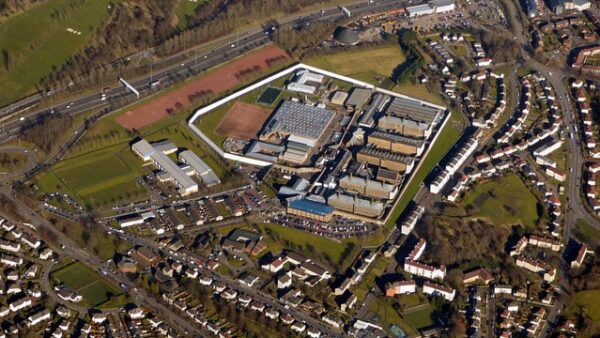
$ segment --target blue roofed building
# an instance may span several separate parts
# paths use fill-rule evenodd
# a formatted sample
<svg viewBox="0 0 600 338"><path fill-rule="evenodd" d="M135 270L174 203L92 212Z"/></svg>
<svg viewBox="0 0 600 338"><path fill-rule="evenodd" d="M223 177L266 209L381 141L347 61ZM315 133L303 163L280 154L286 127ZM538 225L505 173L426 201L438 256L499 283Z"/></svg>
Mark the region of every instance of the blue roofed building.
<svg viewBox="0 0 600 338"><path fill-rule="evenodd" d="M303 198L295 199L288 201L287 208L287 213L316 220L321 221L327 222L331 220L333 213L335 209L331 206L324 203L318 202Z"/></svg>

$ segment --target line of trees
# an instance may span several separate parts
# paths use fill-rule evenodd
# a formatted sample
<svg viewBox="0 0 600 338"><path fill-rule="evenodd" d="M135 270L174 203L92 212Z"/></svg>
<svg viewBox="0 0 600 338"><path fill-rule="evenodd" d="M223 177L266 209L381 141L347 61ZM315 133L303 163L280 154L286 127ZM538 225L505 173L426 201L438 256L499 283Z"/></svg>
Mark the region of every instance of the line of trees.
<svg viewBox="0 0 600 338"><path fill-rule="evenodd" d="M195 45L207 42L219 37L229 34L244 25L262 21L278 13L295 13L308 6L320 3L320 0L222 0L206 1L194 14L191 28L183 31L178 28L176 11L178 0L150 0L144 1L125 0L112 6L110 18L96 33L90 44L82 51L68 59L64 65L58 67L50 74L43 77L39 82L42 89L66 88L77 90L109 80L113 80L118 75L138 74L142 71L149 71L148 67L140 66L137 60L130 60L123 57L154 47L156 55L163 57L175 54ZM311 29L304 33L311 34L315 32Z"/></svg>
<svg viewBox="0 0 600 338"><path fill-rule="evenodd" d="M54 152L61 144L64 140L65 132L71 129L73 125L73 121L71 116L67 114L61 114L59 115L48 115L43 117L29 125L23 126L22 139L28 142L34 144L43 151L48 154Z"/></svg>
<svg viewBox="0 0 600 338"><path fill-rule="evenodd" d="M7 17L16 13L24 11L28 9L32 6L38 3L45 1L46 0L0 0L0 16Z"/></svg>

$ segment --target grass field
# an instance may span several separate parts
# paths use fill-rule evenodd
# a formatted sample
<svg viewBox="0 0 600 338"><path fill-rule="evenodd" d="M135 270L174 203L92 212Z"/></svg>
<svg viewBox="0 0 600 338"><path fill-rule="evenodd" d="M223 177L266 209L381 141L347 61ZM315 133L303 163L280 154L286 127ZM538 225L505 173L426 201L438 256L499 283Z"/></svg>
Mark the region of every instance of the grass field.
<svg viewBox="0 0 600 338"><path fill-rule="evenodd" d="M400 315L394 308L387 300L387 298L383 299L379 298L375 298L371 303L368 308L369 312L369 319L375 316L379 318L379 323L387 330L389 330L390 326L395 325L399 327L406 335L410 337L419 335L418 333L412 325L403 318Z"/></svg>
<svg viewBox="0 0 600 338"><path fill-rule="evenodd" d="M466 194L462 204L463 207L472 206L479 208L479 212L475 216L486 218L493 223L497 225L506 225L521 224L526 228L531 229L535 228L538 219L537 208L537 199L528 189L519 177L515 174L510 174L477 185L473 190Z"/></svg>
<svg viewBox="0 0 600 338"><path fill-rule="evenodd" d="M274 253L281 251L284 248L295 250L307 255L327 260L344 268L352 261L357 253L360 246L356 239L346 239L339 241L324 237L314 235L308 232L273 224L262 224L260 227L261 231L269 235L267 239L267 243L270 250ZM350 242L355 244L354 253L343 259L342 254Z"/></svg>
<svg viewBox="0 0 600 338"><path fill-rule="evenodd" d="M176 12L178 20L178 28L184 29L194 22L190 21L192 20L188 20L188 17L193 16L198 7L200 7L204 2L204 0L179 0L177 5Z"/></svg>
<svg viewBox="0 0 600 338"><path fill-rule="evenodd" d="M582 240L587 242L596 243L600 242L600 230L593 227L583 220L579 218L576 222L575 232L578 238Z"/></svg>
<svg viewBox="0 0 600 338"><path fill-rule="evenodd" d="M444 156L452 147L460 137L462 133L464 122L459 112L452 112L449 120L434 144L423 161L419 170L414 173L414 176L410 183L403 192L401 197L386 225L389 227L393 226L397 220L419 190L421 184L429 174L436 164L439 163Z"/></svg>
<svg viewBox="0 0 600 338"><path fill-rule="evenodd" d="M86 303L93 307L117 307L125 304L126 298L118 287L112 285L101 277L91 269L82 263L78 262L66 266L56 271L52 272L51 276L54 281L62 283L68 288L81 295Z"/></svg>
<svg viewBox="0 0 600 338"><path fill-rule="evenodd" d="M108 16L108 4L116 2L109 0L49 0L27 11L9 18L0 25L0 51L2 51L2 64L0 68L0 105L6 104L34 90L40 78L52 71L54 67L58 68L72 55L83 48L90 40L94 32ZM81 32L81 35L68 32L68 28Z"/></svg>
<svg viewBox="0 0 600 338"><path fill-rule="evenodd" d="M306 60L307 64L359 79L367 82L374 83L374 77L368 76L368 72L385 77L391 77L393 70L406 59L404 54L399 45L389 46L357 50L317 56Z"/></svg>
<svg viewBox="0 0 600 338"><path fill-rule="evenodd" d="M585 312L595 323L600 323L600 290L587 290L576 293L572 303L567 309L567 313L571 316L576 317L582 307L585 307Z"/></svg>
<svg viewBox="0 0 600 338"><path fill-rule="evenodd" d="M435 324L432 318L433 307L429 306L424 308L417 311L411 312L404 315L405 319L415 327L418 329L426 328Z"/></svg>

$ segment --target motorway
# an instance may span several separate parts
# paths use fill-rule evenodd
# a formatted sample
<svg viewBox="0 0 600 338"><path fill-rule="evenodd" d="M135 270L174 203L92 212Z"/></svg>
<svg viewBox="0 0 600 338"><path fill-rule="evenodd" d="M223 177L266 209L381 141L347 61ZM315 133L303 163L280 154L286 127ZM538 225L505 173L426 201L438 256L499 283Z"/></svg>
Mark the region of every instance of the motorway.
<svg viewBox="0 0 600 338"><path fill-rule="evenodd" d="M156 72L131 81L130 84L138 90L142 99L156 93L158 89L163 89L197 75L241 55L266 45L272 41L272 34L267 34L263 28L257 28L239 36L233 40L229 40L221 46L207 53L200 54L196 53L185 61L180 61L181 53L155 63L157 69L162 65L169 64ZM123 87L117 86L105 92L107 98L103 99L100 93L85 94L81 96L47 109L27 111L21 114L19 119L1 126L0 143L18 135L24 125L43 116L51 114L67 114L74 115L92 110L110 109L115 110L122 107L114 107L118 100L134 95ZM316 22L336 21L344 18L340 10L336 5L308 15L293 15L279 20L279 24L309 25ZM404 0L389 1L384 0L373 4L367 1L353 2L345 6L356 16L360 16L370 13L375 13L406 5L408 1ZM0 118L23 109L23 106L41 102L41 97L36 99L26 99L22 102L11 105L0 110ZM155 89L150 83L160 83Z"/></svg>

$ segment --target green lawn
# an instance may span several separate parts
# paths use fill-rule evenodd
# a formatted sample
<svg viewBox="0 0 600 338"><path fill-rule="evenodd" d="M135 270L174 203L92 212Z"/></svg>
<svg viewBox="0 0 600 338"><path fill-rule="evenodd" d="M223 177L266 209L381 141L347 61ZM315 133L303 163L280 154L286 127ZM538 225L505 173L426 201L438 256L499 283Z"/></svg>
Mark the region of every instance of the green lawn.
<svg viewBox="0 0 600 338"><path fill-rule="evenodd" d="M405 319L418 329L422 329L434 325L435 323L432 318L433 309L430 305L424 308L417 311L411 312L404 315Z"/></svg>
<svg viewBox="0 0 600 338"><path fill-rule="evenodd" d="M462 205L464 207L473 206L479 209L475 216L485 218L497 225L507 225L520 224L529 229L535 228L538 220L537 207L538 202L536 198L528 189L520 178L515 174L509 174L477 185L475 188L465 195Z"/></svg>
<svg viewBox="0 0 600 338"><path fill-rule="evenodd" d="M395 68L406 60L405 56L399 45L388 46L365 49L361 49L356 51L348 51L332 54L322 55L310 58L304 62L310 65L362 80L373 84L375 79L373 75L377 75L389 78Z"/></svg>
<svg viewBox="0 0 600 338"><path fill-rule="evenodd" d="M389 330L390 326L395 325L399 327L406 335L410 337L419 335L418 333L412 325L403 318L400 315L387 299L378 298L374 298L374 299L369 306L369 315L368 320L371 320L373 316L379 317L379 323L387 330Z"/></svg>
<svg viewBox="0 0 600 338"><path fill-rule="evenodd" d="M204 0L179 0L176 8L176 12L178 20L178 26L182 29L186 29L189 25L193 24L193 20L189 20L188 17L192 17L199 6L200 7L204 2Z"/></svg>
<svg viewBox="0 0 600 338"><path fill-rule="evenodd" d="M284 248L298 251L306 255L315 257L321 259L330 260L333 264L337 264L343 267L347 265L348 261L352 261L360 246L357 239L345 239L340 241L331 239L326 237L318 236L305 231L290 228L274 224L261 224L260 230L268 235L267 242L270 251L274 253L281 251ZM342 254L350 242L355 244L355 253L343 259Z"/></svg>
<svg viewBox="0 0 600 338"><path fill-rule="evenodd" d="M386 225L390 227L394 225L399 217L419 190L421 184L434 167L452 147L460 137L464 126L462 117L459 112L451 112L450 118L434 144L423 161L418 171L413 174L414 176L408 186L404 189L399 201L392 213Z"/></svg>
<svg viewBox="0 0 600 338"><path fill-rule="evenodd" d="M11 17L0 25L0 51L2 51L2 62L0 69L0 105L4 105L33 91L41 77L51 72L54 68L58 68L71 56L88 44L95 31L109 15L108 5L115 0L49 0L22 13ZM81 35L68 32L68 28L81 32Z"/></svg>
<svg viewBox="0 0 600 338"><path fill-rule="evenodd" d="M575 232L577 236L580 239L587 242L600 242L600 230L593 227L583 220L579 218L576 222Z"/></svg>
<svg viewBox="0 0 600 338"><path fill-rule="evenodd" d="M600 322L600 290L587 290L576 293L572 303L567 309L568 314L574 317L580 312L580 308L585 307L585 313L596 323Z"/></svg>
<svg viewBox="0 0 600 338"><path fill-rule="evenodd" d="M87 266L80 262L76 262L66 266L56 271L52 272L51 276L54 281L63 283L68 288L74 291L82 296L85 303L93 307L118 307L126 303L127 299L118 287L111 284Z"/></svg>

